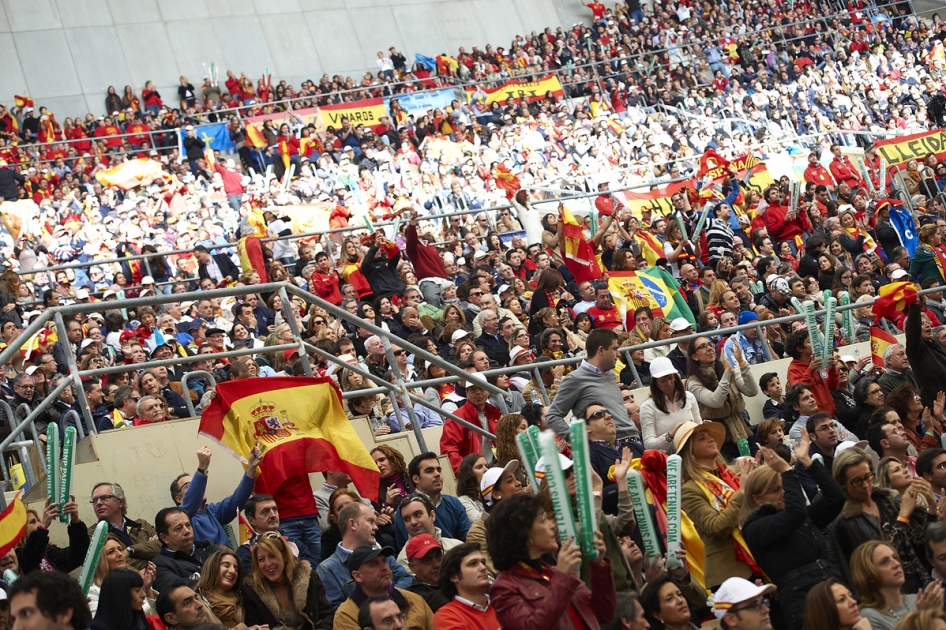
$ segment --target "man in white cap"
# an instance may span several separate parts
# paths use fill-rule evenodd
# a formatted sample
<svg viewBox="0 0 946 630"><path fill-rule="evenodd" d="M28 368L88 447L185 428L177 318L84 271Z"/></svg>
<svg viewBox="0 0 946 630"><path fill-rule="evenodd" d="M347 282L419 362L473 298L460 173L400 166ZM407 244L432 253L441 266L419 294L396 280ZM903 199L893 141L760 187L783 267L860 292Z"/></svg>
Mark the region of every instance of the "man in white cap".
<svg viewBox="0 0 946 630"><path fill-rule="evenodd" d="M719 623L720 630L772 630L769 595L775 592L776 588L773 584L758 586L747 580L739 577L733 577L724 581L714 596L713 611Z"/></svg>
<svg viewBox="0 0 946 630"><path fill-rule="evenodd" d="M683 379L685 379L687 374L687 351L688 341L678 342L676 347L668 353L667 357L671 362ZM694 333L693 325L685 318L681 317L677 317L670 322L671 338L685 337Z"/></svg>

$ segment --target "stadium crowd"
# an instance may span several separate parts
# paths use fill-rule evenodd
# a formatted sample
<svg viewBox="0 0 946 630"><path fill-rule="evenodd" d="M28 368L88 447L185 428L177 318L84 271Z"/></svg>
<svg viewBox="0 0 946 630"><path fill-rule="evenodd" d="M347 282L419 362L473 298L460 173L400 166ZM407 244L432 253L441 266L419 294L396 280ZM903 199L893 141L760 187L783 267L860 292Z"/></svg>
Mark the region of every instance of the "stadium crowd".
<svg viewBox="0 0 946 630"><path fill-rule="evenodd" d="M336 379L350 417L366 418L375 436L443 425L439 446L457 478L456 495L446 494L438 452L406 458L384 443L368 446L382 476L378 489L361 497L344 472L330 471L314 494L305 475L269 494L255 492L262 453L254 450L230 497L206 497L211 451L198 450L198 468L173 480L170 504L148 519L131 519L120 482L102 481L88 495L96 517L110 528L87 601L74 579L91 541L75 500L31 513L23 539L0 560L3 576L0 624L20 628L277 628L690 629L709 619L724 630L946 628L946 449L946 303L937 288L946 284L946 219L938 194L946 185L946 165L934 154L906 166L903 184L879 177L873 139L931 128L937 121L943 75L942 21L911 17L908 5L831 7L820 4L661 5L656 13L631 1L612 10L592 2L593 25L517 39L509 50L463 51L433 79L414 66L414 80L497 80L575 66L565 98L507 102L485 112L473 103L412 120L393 107L382 133L347 123L289 157L299 167L292 183L244 176L256 157L208 162L196 132L160 146L89 141L89 150L34 144L60 134L48 113L0 112L21 142L0 148L0 198L34 200L40 218L7 245L9 267L0 275L0 337L24 348L0 369L0 392L11 406L35 409L74 370L126 365L129 370L66 387L35 424L42 440L50 423L65 429L88 408L98 431L123 430L198 413L216 397L211 380L180 381L189 369L211 372L216 383L311 372ZM586 420L599 528L593 560L572 540L560 543L543 461L525 472L514 437L531 426L555 432L570 493L575 494L567 418ZM762 159L790 149L812 152L797 206L789 178L757 191L738 172L673 194L671 214L629 207L606 189L610 185L695 177L707 147L731 158L750 151ZM396 214L400 224L386 234L264 243L265 269L244 269L227 244L258 209L272 237L293 234L288 205L324 203L334 226ZM643 304L619 311L605 273L641 271L663 267L679 282L669 318ZM373 379L410 384L446 375L443 367L409 351L417 346L470 373L458 383L413 389L418 397L495 435L488 440L424 406L411 419L402 405L368 392ZM321 103L360 97L350 79L260 93L235 77L229 95L204 89L213 109L258 99L261 114L291 95ZM807 322L764 323L797 313L794 300L823 304L826 292L857 304L852 335L838 321L827 358L812 348ZM201 121L205 105L183 77L180 108L108 94L127 123L166 130ZM125 190L94 181L95 170L120 162L123 149L162 160L169 181ZM666 457L680 455L686 549L666 550ZM647 558L628 483L631 469L646 475L662 555ZM291 283L385 330L393 339L391 361L379 335L300 297L253 291L263 278ZM47 330L26 341L20 333L41 310L72 302L101 304L101 311L67 317L64 340ZM536 188L600 192L581 231ZM127 297L208 291L221 286L246 286L245 295L129 308ZM280 151L311 135L287 110L285 129L273 130L263 157L282 171ZM392 50L362 93L383 95L408 73L404 56ZM884 348L880 366L842 353L847 345L871 339L873 328L905 338ZM313 345L338 359L266 349L294 340L290 317ZM254 533L248 542L233 546L224 527L241 514ZM893 290L910 294L909 304L873 312L868 302ZM749 366L790 358L784 385L775 371L754 378ZM865 175L841 150L845 143L865 147L870 169ZM67 548L49 542L60 511L69 515ZM659 51L657 67L648 71L623 57ZM168 367L135 366L193 354L207 359ZM45 272L56 263L113 258L124 260ZM748 417L746 399L765 396L762 417ZM517 176L518 191L493 172L498 162ZM233 360L218 354L236 347L259 351ZM763 325L726 336L718 331L755 322ZM89 123L114 134L115 119ZM710 219L691 241L705 205ZM523 366L507 377L489 369Z"/></svg>

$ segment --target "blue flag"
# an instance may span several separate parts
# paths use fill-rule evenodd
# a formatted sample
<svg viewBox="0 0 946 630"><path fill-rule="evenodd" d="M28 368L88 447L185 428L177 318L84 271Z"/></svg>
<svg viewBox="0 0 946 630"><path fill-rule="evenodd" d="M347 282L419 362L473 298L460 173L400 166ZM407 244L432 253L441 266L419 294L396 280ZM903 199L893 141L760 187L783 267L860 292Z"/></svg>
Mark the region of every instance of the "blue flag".
<svg viewBox="0 0 946 630"><path fill-rule="evenodd" d="M418 53L415 53L415 63L419 63L428 70L432 71L436 70L437 65L435 59L422 55Z"/></svg>
<svg viewBox="0 0 946 630"><path fill-rule="evenodd" d="M228 124L224 123L206 125L195 127L197 137L204 141L206 148L225 153L235 153L236 149L235 144L230 140ZM183 139L186 133L182 128L179 132L179 146L183 147Z"/></svg>
<svg viewBox="0 0 946 630"><path fill-rule="evenodd" d="M891 223L897 232L903 245L907 250L911 258L912 258L919 244L918 233L915 226L916 224L910 213L904 206L891 204L889 215Z"/></svg>

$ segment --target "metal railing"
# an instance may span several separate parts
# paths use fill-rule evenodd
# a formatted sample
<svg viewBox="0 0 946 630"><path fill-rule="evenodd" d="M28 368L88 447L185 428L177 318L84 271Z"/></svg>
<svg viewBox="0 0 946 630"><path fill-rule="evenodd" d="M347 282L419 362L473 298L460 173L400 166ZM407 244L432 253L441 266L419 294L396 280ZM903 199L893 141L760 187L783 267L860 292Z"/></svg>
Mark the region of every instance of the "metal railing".
<svg viewBox="0 0 946 630"><path fill-rule="evenodd" d="M488 431L434 405L415 393L419 389L468 380L468 373L438 356L395 336L371 322L362 319L299 288L287 283L273 283L254 287L258 291L277 291L282 299L284 316L293 336L293 342L266 347L231 350L224 352L79 371L76 365L74 349L70 343L63 343L70 374L31 411L24 404L12 414L1 400L0 409L6 412L11 425L11 434L0 443L0 452L11 448L24 449L26 440L42 453L34 422L68 385L74 386L79 411L71 410L63 417L75 419L81 436L97 432L90 407L82 389L82 379L161 366L181 365L209 359L234 358L247 355L276 353L291 349L298 351L305 375L312 375L307 355L311 354L360 375L377 387L346 392L343 399L381 393L391 396L395 415L402 406L410 420L415 437L421 449L428 450L421 428L414 412L414 405L420 405L483 436L494 438ZM391 346L396 345L433 365L437 365L448 373L445 377L408 382L400 378L400 371L393 368L394 380L393 384L374 375L362 363L348 363L302 339L291 310L289 295L296 295L338 317L365 329L381 338L390 366L397 365ZM657 341L651 341L619 349L638 384L640 379L630 355L633 351L662 346L682 344L703 336L724 336L752 329L757 330L764 344L767 360L777 359L768 345L764 330L768 326L777 326L804 319L804 313L783 317ZM9 360L22 344L41 328L52 322L59 328L60 339L66 340L63 316L95 312L101 310L98 304L75 304L45 310L14 342L0 352L0 365ZM580 363L584 356L576 356L537 364L496 368L480 373L484 377L528 371L538 385L544 402L549 405L548 395L542 384L540 372L552 367ZM149 306L176 301L180 295L161 295L125 300L116 304L126 308ZM208 379L211 388L217 384L213 375L204 371L188 372L181 381L189 414L196 414L187 385L188 379L200 377ZM247 292L244 287L183 295L213 298L241 295ZM872 301L837 307L837 312L872 306ZM0 457L0 471L5 482L11 479L5 463ZM480 385L492 394L502 394L503 390L487 383ZM32 441L23 439L26 430L32 430ZM919 291L923 294L938 291L936 287ZM28 455L23 461L24 468L30 468ZM37 476L35 471L29 470L24 474ZM823 316L825 312L822 308L815 314ZM80 414L87 430L83 431Z"/></svg>

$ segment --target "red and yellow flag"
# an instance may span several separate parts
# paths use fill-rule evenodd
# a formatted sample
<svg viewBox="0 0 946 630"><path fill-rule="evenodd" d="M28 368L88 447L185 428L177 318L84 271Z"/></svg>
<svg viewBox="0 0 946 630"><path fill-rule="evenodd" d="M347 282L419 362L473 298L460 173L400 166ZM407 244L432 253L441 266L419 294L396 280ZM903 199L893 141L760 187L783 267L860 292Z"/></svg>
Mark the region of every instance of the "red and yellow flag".
<svg viewBox="0 0 946 630"><path fill-rule="evenodd" d="M267 143L264 137L258 129L253 124L246 124L246 133L247 139L252 146L256 148L266 148Z"/></svg>
<svg viewBox="0 0 946 630"><path fill-rule="evenodd" d="M241 268L244 274L255 270L259 275L262 283L268 283L269 281L265 265L265 260L262 249L261 239L258 237L241 237L238 242L237 247L240 259Z"/></svg>
<svg viewBox="0 0 946 630"><path fill-rule="evenodd" d="M883 359L883 355L887 347L898 343L895 337L878 326L871 326L870 331L870 346L872 363L877 366L881 367L885 367L885 363Z"/></svg>
<svg viewBox="0 0 946 630"><path fill-rule="evenodd" d="M0 515L0 557L6 554L9 550L13 548L23 535L26 529L27 519L27 512L25 507L18 494Z"/></svg>
<svg viewBox="0 0 946 630"><path fill-rule="evenodd" d="M30 361L32 357L45 351L46 348L58 341L58 336L52 328L42 328L29 338L20 348L20 353L24 361Z"/></svg>
<svg viewBox="0 0 946 630"><path fill-rule="evenodd" d="M493 173L497 187L505 191L507 199L513 199L521 186L519 178L511 172L505 164L500 163L496 165Z"/></svg>
<svg viewBox="0 0 946 630"><path fill-rule="evenodd" d="M581 225L567 208L563 207L562 221L563 225L563 237L560 244L564 261L567 267L573 274L578 284L603 277L601 267L593 249L584 236Z"/></svg>
<svg viewBox="0 0 946 630"><path fill-rule="evenodd" d="M310 473L333 470L347 473L362 496L372 496L380 482L380 473L368 451L359 438L343 410L339 391L328 378L302 377L271 377L224 382L217 385L217 395L201 416L199 433L213 439L244 461L255 444L259 443L264 450L258 483L269 489L275 489L288 479Z"/></svg>
<svg viewBox="0 0 946 630"><path fill-rule="evenodd" d="M104 186L115 186L121 189L126 190L140 186L147 186L157 180L167 179L168 175L161 163L152 159L140 158L121 163L112 168L98 172L95 176L97 181Z"/></svg>
<svg viewBox="0 0 946 630"><path fill-rule="evenodd" d="M885 316L891 319L896 319L899 313L918 299L918 292L916 286L911 282L897 282L884 285L879 289L877 298L870 310L875 316L875 323Z"/></svg>
<svg viewBox="0 0 946 630"><path fill-rule="evenodd" d="M14 95L14 103L16 107L21 109L27 107L34 107L34 102L31 98L24 96Z"/></svg>

